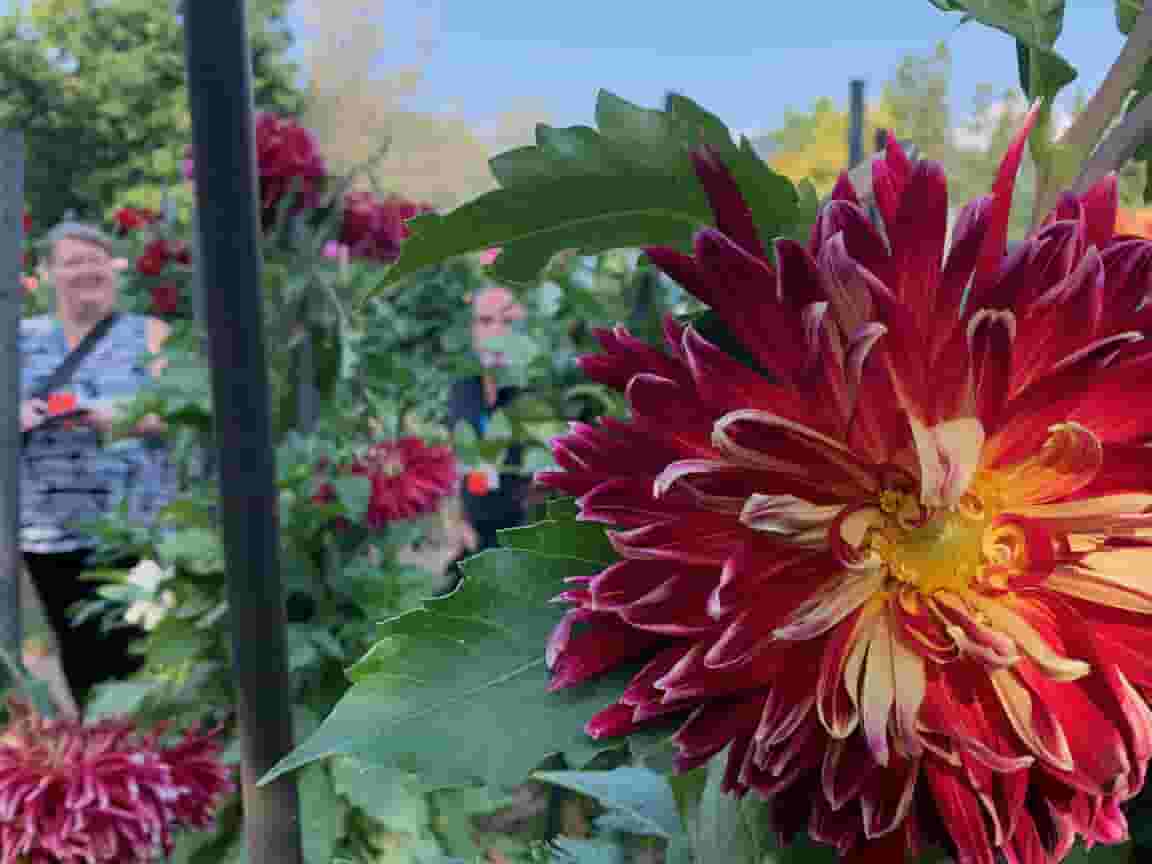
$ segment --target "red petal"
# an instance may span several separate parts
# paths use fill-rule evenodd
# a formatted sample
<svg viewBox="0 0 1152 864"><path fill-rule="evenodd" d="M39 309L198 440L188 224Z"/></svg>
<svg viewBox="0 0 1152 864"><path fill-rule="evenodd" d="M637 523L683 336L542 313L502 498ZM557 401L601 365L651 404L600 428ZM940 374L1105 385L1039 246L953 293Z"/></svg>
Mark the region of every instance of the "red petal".
<svg viewBox="0 0 1152 864"><path fill-rule="evenodd" d="M1149 291L1152 266L1152 242L1144 239L1118 241L1110 246L1101 254L1106 274L1106 299L1105 320L1101 327L1103 333L1132 329L1148 329L1151 310L1146 306L1141 308Z"/></svg>
<svg viewBox="0 0 1152 864"><path fill-rule="evenodd" d="M683 757L696 758L713 756L737 738L751 738L763 710L765 697L761 692L737 698L713 701L699 708L677 732L673 737Z"/></svg>
<svg viewBox="0 0 1152 864"><path fill-rule="evenodd" d="M637 560L675 561L688 564L721 566L735 546L745 541L752 532L726 514L697 513L640 528L624 531L608 532L612 543L622 557Z"/></svg>
<svg viewBox="0 0 1152 864"><path fill-rule="evenodd" d="M843 202L859 205L860 201L855 188L847 172L842 172L838 177L833 189L829 195L828 203Z"/></svg>
<svg viewBox="0 0 1152 864"><path fill-rule="evenodd" d="M766 260L767 256L751 211L736 182L727 168L709 148L705 147L691 153L697 176L707 196L719 229L750 254Z"/></svg>
<svg viewBox="0 0 1152 864"><path fill-rule="evenodd" d="M592 597L591 607L597 611L614 612L638 600L667 581L671 574L667 563L652 561L621 561L606 568L593 577L589 585Z"/></svg>
<svg viewBox="0 0 1152 864"><path fill-rule="evenodd" d="M948 226L947 186L941 166L934 162L925 160L917 163L911 173L898 209L895 223L889 228L888 235L893 248L894 267L897 281L891 287L898 300L908 308L921 334L931 334L936 328L937 296Z"/></svg>
<svg viewBox="0 0 1152 864"><path fill-rule="evenodd" d="M580 519L625 529L643 527L650 524L689 514L698 510L689 494L670 494L657 498L653 493L653 482L650 476L642 476L634 478L612 479L599 484L577 500L580 510Z"/></svg>
<svg viewBox="0 0 1152 864"><path fill-rule="evenodd" d="M821 407L795 389L771 382L707 341L691 327L686 329L682 342L683 350L698 393L715 414L720 415L742 408L759 408L768 410L828 434L834 426L832 420Z"/></svg>
<svg viewBox="0 0 1152 864"><path fill-rule="evenodd" d="M1038 102L1032 107L1002 161L992 191L995 201L988 215L988 226L974 277L970 302L974 308L987 306L984 296L996 279L1006 249L1008 225L1012 203L1014 185L1025 145L1036 120L1040 106Z"/></svg>
<svg viewBox="0 0 1152 864"><path fill-rule="evenodd" d="M709 307L715 307L717 298L717 288L703 276L694 258L673 248L661 247L645 247L643 250L654 266Z"/></svg>
<svg viewBox="0 0 1152 864"><path fill-rule="evenodd" d="M571 636L555 658L549 690L554 691L577 685L596 677L624 662L645 656L665 640L659 635L636 630L613 614L593 613L577 622L588 627Z"/></svg>
<svg viewBox="0 0 1152 864"><path fill-rule="evenodd" d="M1117 362L1117 354L1135 355L1137 351L1145 351L1141 334L1127 333L1101 339L1052 367L1050 373L1034 382L1010 400L1003 411L1000 429L989 439L984 461L991 466L1021 461L1042 445L1052 424L1073 420L1087 427L1105 444L1129 441L1148 436L1144 430L1152 424L1152 418L1134 409L1152 405L1148 400L1133 401L1130 397L1132 380L1148 373L1149 360L1138 356Z"/></svg>
<svg viewBox="0 0 1152 864"><path fill-rule="evenodd" d="M875 319L872 292L863 274L869 271L849 252L845 235L841 233L831 236L820 250L818 264L819 271L823 281L823 289L830 305L834 319L844 340L849 340L855 337L861 328Z"/></svg>
<svg viewBox="0 0 1152 864"><path fill-rule="evenodd" d="M885 158L874 160L872 164L873 186L873 195L885 227L889 233L896 222L900 204L911 170L911 164L902 146L894 135L888 135Z"/></svg>
<svg viewBox="0 0 1152 864"><path fill-rule="evenodd" d="M634 709L626 705L616 703L600 711L591 718L585 726L585 733L595 739L628 735L636 731L638 725L633 722Z"/></svg>
<svg viewBox="0 0 1152 864"><path fill-rule="evenodd" d="M1105 272L1099 255L1090 248L1073 273L1030 305L1026 312L1017 312L1019 326L1015 343L1013 389L1014 393L1045 373L1052 365L1095 339L1103 319Z"/></svg>
<svg viewBox="0 0 1152 864"><path fill-rule="evenodd" d="M932 796L941 819L957 848L958 860L964 864L996 864L990 838L986 830L984 816L979 801L959 769L935 760L927 760L924 764L924 774L932 791Z"/></svg>
<svg viewBox="0 0 1152 864"><path fill-rule="evenodd" d="M841 495L846 500L853 500L862 492L875 491L877 482L873 468L862 461L837 440L769 412L750 410L742 410L728 413L714 424L713 437L717 448L732 463L771 473L792 473L799 477L818 478L828 484L828 493Z"/></svg>
<svg viewBox="0 0 1152 864"><path fill-rule="evenodd" d="M578 362L580 368L588 378L620 391L624 391L632 377L641 373L648 373L682 383L687 381L686 370L661 351L636 338L624 327L619 325L611 330L597 329L592 332L604 349L603 354L581 357Z"/></svg>
<svg viewBox="0 0 1152 864"><path fill-rule="evenodd" d="M701 636L717 630L717 624L708 613L708 600L715 577L711 571L706 575L700 571L691 569L669 574L664 582L635 601L620 610L621 619L639 630L671 636Z"/></svg>
<svg viewBox="0 0 1152 864"><path fill-rule="evenodd" d="M1013 347L1017 329L1015 317L1008 311L979 310L969 321L967 328L967 342L971 360L973 393L976 399L977 414L987 428L995 428L1008 397L1013 355Z"/></svg>
<svg viewBox="0 0 1152 864"><path fill-rule="evenodd" d="M819 258L822 247L836 235L841 234L849 255L887 284L894 274L893 261L884 239L872 222L867 211L856 202L831 200L819 210L808 250L811 258Z"/></svg>
<svg viewBox="0 0 1152 864"><path fill-rule="evenodd" d="M877 767L863 735L855 734L844 739L831 741L826 749L822 766L821 781L825 799L832 810L839 810L848 802L858 797L861 788Z"/></svg>
<svg viewBox="0 0 1152 864"><path fill-rule="evenodd" d="M1081 196L1080 201L1083 211L1087 237L1087 244L1101 250L1112 240L1115 232L1118 209L1118 179L1115 172L1111 172L1095 184Z"/></svg>
<svg viewBox="0 0 1152 864"><path fill-rule="evenodd" d="M684 455L710 456L715 452L709 443L713 417L695 396L691 386L649 373L641 373L632 377L625 392L632 411L632 419L638 428L665 439L674 447L681 448Z"/></svg>
<svg viewBox="0 0 1152 864"><path fill-rule="evenodd" d="M756 608L756 616L766 616L762 626L770 630L787 617L829 575L838 571L839 565L827 552L793 548L783 549L758 537L736 548L724 563L720 579L709 600L709 607L713 617L719 619L732 614L742 608ZM765 610L761 601L769 591L773 599L771 610ZM710 664L716 662L712 656L706 659Z"/></svg>
<svg viewBox="0 0 1152 864"><path fill-rule="evenodd" d="M750 254L717 231L705 230L698 233L696 239L696 258L702 274L717 287L715 301L711 305L736 337L764 368L789 380L802 357L803 339L794 313L788 314L786 304L797 303L799 298L781 298L778 293L777 276L767 262ZM780 284L792 289L803 286L804 279L780 276ZM786 262L782 258L780 264L782 273Z"/></svg>
<svg viewBox="0 0 1152 864"><path fill-rule="evenodd" d="M1142 444L1133 444L1123 445L1114 444L1103 447L1101 468L1091 482L1074 496L1080 498L1091 498L1126 492L1141 492L1152 488L1152 448Z"/></svg>
<svg viewBox="0 0 1152 864"><path fill-rule="evenodd" d="M965 205L957 215L952 232L952 244L941 277L937 306L942 323L948 321L959 323L961 310L989 225L990 215L995 199L988 195L976 199ZM941 344L946 332L942 329L938 333Z"/></svg>

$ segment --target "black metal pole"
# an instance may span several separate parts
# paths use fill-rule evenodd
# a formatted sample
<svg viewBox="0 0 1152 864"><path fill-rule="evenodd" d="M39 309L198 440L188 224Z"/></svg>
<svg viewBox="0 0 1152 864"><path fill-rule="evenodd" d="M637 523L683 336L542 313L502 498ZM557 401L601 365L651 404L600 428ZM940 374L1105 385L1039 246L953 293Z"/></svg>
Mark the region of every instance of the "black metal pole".
<svg viewBox="0 0 1152 864"><path fill-rule="evenodd" d="M19 481L21 450L21 435L19 423L20 383L19 328L23 305L23 288L20 278L22 272L24 185L24 145L22 133L0 129L0 394L8 394L0 398L0 644L11 659L20 660L22 640L21 556L19 549ZM0 684L9 677L5 663L0 662Z"/></svg>
<svg viewBox="0 0 1152 864"><path fill-rule="evenodd" d="M198 257L212 371L215 441L221 498L220 517L229 581L229 616L243 758L244 833L251 864L302 864L298 795L293 774L258 788L256 782L293 748L283 592L279 574L277 508L267 366L262 322L261 271L251 73L244 0L191 0L183 5L199 238Z"/></svg>
<svg viewBox="0 0 1152 864"><path fill-rule="evenodd" d="M865 81L858 79L853 79L850 83L850 122L848 148L849 152L849 169L854 168L862 162L864 157L865 93Z"/></svg>
<svg viewBox="0 0 1152 864"><path fill-rule="evenodd" d="M881 155L886 151L888 140L889 130L881 128L875 129L874 140L874 150L876 155ZM874 225L880 225L880 220L879 211L875 204L874 196L870 196L867 207L870 218Z"/></svg>

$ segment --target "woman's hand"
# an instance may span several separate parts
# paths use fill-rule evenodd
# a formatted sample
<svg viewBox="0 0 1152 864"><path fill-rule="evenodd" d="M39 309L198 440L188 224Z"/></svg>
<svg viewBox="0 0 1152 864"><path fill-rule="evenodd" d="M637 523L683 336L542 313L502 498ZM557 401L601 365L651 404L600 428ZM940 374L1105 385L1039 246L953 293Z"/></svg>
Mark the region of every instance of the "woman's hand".
<svg viewBox="0 0 1152 864"><path fill-rule="evenodd" d="M81 413L77 414L73 422L79 425L84 425L94 429L103 437L110 437L116 425L116 415L110 410L104 407L95 406L88 408L84 408Z"/></svg>
<svg viewBox="0 0 1152 864"><path fill-rule="evenodd" d="M149 414L141 418L134 428L135 433L142 437L148 437L161 435L166 431L167 425L163 419L155 414Z"/></svg>
<svg viewBox="0 0 1152 864"><path fill-rule="evenodd" d="M145 437L160 435L167 429L166 424L158 415L152 414L146 415L131 427L126 427L125 423L115 412L104 407L92 407L77 417L76 421L94 429L105 439L136 436Z"/></svg>
<svg viewBox="0 0 1152 864"><path fill-rule="evenodd" d="M474 528L465 518L449 518L446 522L446 533L448 542L456 551L456 556L469 552L475 551L479 544L479 538Z"/></svg>
<svg viewBox="0 0 1152 864"><path fill-rule="evenodd" d="M39 426L48 418L48 403L42 399L31 399L22 402L20 408L21 430L26 432Z"/></svg>

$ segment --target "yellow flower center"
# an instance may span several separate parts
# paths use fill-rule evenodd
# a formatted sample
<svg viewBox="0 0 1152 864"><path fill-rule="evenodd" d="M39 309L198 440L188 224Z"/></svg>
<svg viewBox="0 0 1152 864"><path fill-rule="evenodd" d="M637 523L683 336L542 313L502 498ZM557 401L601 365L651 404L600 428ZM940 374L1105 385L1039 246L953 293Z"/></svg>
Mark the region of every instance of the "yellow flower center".
<svg viewBox="0 0 1152 864"><path fill-rule="evenodd" d="M977 581L985 565L984 539L990 520L977 498L969 495L956 510L938 510L924 516L916 499L906 493L889 491L881 495L880 508L888 517L873 537L871 546L886 562L891 580L929 594L939 591L962 592Z"/></svg>

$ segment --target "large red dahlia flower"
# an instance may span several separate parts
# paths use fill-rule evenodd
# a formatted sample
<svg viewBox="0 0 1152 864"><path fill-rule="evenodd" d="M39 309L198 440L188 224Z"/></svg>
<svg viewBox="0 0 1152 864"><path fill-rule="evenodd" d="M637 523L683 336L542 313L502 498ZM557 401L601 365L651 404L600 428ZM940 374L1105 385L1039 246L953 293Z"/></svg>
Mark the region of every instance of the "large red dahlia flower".
<svg viewBox="0 0 1152 864"><path fill-rule="evenodd" d="M726 788L768 797L780 832L801 833L855 855L878 853L887 861L940 844L965 864L1046 864L1064 858L1078 834L1088 843L1122 841L1128 829L1118 805L1142 788L1152 743L1152 487L1152 401L1137 394L1152 370L1148 332L1152 242L1115 235L1116 182L1110 177L1082 197L1066 196L1044 226L1008 254L1005 229L1026 127L1004 159L993 193L964 207L946 251L947 185L935 162L911 163L895 141L875 167L873 185L883 228L872 225L845 177L820 211L808 246L778 239L772 264L726 168L705 151L694 158L719 228L698 233L692 257L663 247L647 251L656 265L713 308L747 356L740 361L687 326L669 321L664 352L636 340L621 328L599 334L605 352L582 362L588 377L627 393L632 419L576 426L553 447L560 468L540 480L577 497L582 519L607 524L621 560L563 594L574 605L547 647L555 688L571 686L627 661L645 664L619 699L589 722L592 736L621 736L649 723L675 723L680 767L690 769L728 748Z"/></svg>
<svg viewBox="0 0 1152 864"><path fill-rule="evenodd" d="M220 745L212 736L188 732L176 745L163 746L158 733L140 734L131 723L118 719L86 724L70 719L43 719L23 705L15 704L10 726L0 731L0 864L101 864L143 864L172 849L172 832L178 828L206 828L232 785L229 770L219 762Z"/></svg>

